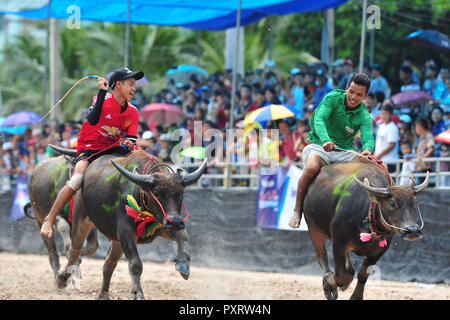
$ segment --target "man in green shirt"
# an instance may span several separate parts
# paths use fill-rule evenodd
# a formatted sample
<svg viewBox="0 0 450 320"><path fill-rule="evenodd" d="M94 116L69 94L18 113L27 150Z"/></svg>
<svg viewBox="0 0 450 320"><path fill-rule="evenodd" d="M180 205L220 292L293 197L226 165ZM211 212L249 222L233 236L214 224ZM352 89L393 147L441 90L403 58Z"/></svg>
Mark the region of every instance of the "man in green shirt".
<svg viewBox="0 0 450 320"><path fill-rule="evenodd" d="M351 161L355 158L355 154L343 151L332 151L336 147L347 150L353 150L354 148L352 144L358 131L360 131L363 148L362 156L372 155L374 147L374 139L372 129L372 121L368 110L363 101L367 95L371 82L369 78L363 73L354 73L348 83L346 90L337 89L332 91L324 97L312 116L311 121L311 132L308 134L307 141L311 143L304 148L302 155L304 166L303 173L298 183L296 203L294 214L289 223L292 228L299 228L301 219L303 202L309 186L311 182L323 166L337 162L346 162Z"/></svg>

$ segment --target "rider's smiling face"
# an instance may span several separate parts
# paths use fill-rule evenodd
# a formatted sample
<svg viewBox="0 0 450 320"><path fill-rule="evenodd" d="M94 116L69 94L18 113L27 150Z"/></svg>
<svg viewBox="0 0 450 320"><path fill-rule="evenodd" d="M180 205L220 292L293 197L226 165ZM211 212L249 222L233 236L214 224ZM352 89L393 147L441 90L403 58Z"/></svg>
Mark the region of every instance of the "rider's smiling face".
<svg viewBox="0 0 450 320"><path fill-rule="evenodd" d="M364 85L360 85L356 84L352 81L347 88L346 91L346 105L350 108L354 108L358 107L365 98L367 95L366 88Z"/></svg>
<svg viewBox="0 0 450 320"><path fill-rule="evenodd" d="M136 81L134 78L130 78L122 81L118 81L116 85L118 91L120 95L128 101L131 101L136 90Z"/></svg>

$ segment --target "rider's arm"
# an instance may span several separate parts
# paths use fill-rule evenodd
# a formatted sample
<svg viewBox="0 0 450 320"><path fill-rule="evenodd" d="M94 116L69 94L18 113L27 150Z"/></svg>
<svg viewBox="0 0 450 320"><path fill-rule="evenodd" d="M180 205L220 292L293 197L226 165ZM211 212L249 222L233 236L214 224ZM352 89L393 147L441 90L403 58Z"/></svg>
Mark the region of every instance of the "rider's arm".
<svg viewBox="0 0 450 320"><path fill-rule="evenodd" d="M87 119L91 125L95 125L99 122L103 104L107 91L108 90L104 90L100 89L98 94L97 97L95 105L88 115Z"/></svg>
<svg viewBox="0 0 450 320"><path fill-rule="evenodd" d="M330 100L329 97L325 97L321 102L318 108L314 111L316 112L315 121L314 125L317 136L319 137L322 143L323 144L327 142L333 142L329 136L327 130L326 126L325 119L329 118L332 112L332 106L329 100Z"/></svg>
<svg viewBox="0 0 450 320"><path fill-rule="evenodd" d="M361 137L362 146L362 150L368 150L372 153L373 153L374 147L374 138L372 128L372 120L369 114L364 119L360 127Z"/></svg>

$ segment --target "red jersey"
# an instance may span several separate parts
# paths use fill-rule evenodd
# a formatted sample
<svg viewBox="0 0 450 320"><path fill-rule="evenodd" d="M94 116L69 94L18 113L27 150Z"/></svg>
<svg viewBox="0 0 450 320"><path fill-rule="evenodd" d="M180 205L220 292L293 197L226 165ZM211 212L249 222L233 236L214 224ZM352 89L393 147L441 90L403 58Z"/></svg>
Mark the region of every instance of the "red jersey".
<svg viewBox="0 0 450 320"><path fill-rule="evenodd" d="M128 105L125 111L121 114L121 107L114 97L113 94L107 93L104 100L99 120L96 125L91 125L89 121L85 121L78 137L77 154L84 150L102 150L115 145L117 146L119 141L125 134L131 136L137 136L137 131L139 123L139 112L131 103L127 102ZM94 96L94 102L96 99Z"/></svg>

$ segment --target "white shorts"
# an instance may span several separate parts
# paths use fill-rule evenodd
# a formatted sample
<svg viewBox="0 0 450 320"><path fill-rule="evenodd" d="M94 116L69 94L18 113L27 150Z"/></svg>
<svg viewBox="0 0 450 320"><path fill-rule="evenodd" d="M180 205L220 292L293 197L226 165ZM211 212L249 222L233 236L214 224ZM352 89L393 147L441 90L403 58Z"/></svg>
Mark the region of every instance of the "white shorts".
<svg viewBox="0 0 450 320"><path fill-rule="evenodd" d="M306 164L307 159L309 155L313 153L317 153L321 159L325 161L327 165L337 162L349 162L353 160L356 156L355 154L349 152L341 151L332 151L328 152L324 150L322 146L315 144L309 144L303 149L302 156L303 163Z"/></svg>

